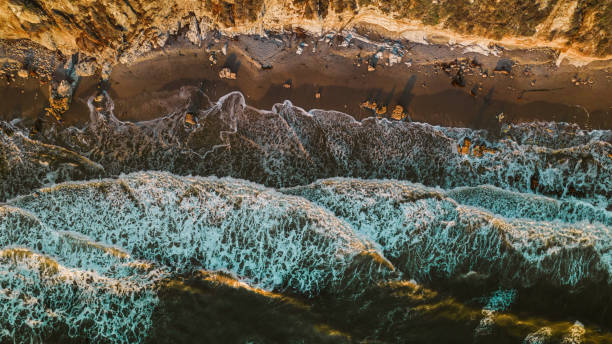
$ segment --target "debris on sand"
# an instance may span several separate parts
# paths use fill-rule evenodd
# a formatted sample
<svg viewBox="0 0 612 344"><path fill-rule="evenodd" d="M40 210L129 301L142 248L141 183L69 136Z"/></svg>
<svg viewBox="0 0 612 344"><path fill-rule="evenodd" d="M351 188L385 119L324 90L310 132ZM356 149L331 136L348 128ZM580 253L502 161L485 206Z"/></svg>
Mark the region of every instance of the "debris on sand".
<svg viewBox="0 0 612 344"><path fill-rule="evenodd" d="M219 72L219 77L222 79L228 79L235 80L236 78L236 73L232 72L230 68L226 67Z"/></svg>
<svg viewBox="0 0 612 344"><path fill-rule="evenodd" d="M211 62L211 65L213 65L217 64L217 60L216 56L214 52L213 51L209 57L209 61Z"/></svg>
<svg viewBox="0 0 612 344"><path fill-rule="evenodd" d="M506 75L510 75L512 71L512 69L515 63L511 60L507 59L500 59L497 64L494 70L494 73L498 73Z"/></svg>
<svg viewBox="0 0 612 344"><path fill-rule="evenodd" d="M474 97L476 97L478 95L479 87L478 85L474 85L470 91L470 95Z"/></svg>
<svg viewBox="0 0 612 344"><path fill-rule="evenodd" d="M459 70L456 75L452 78L451 84L454 86L459 87L465 87L466 85L462 70Z"/></svg>
<svg viewBox="0 0 612 344"><path fill-rule="evenodd" d="M305 50L303 49L309 45L303 42L301 42L298 46L296 53L297 55L301 55L303 52Z"/></svg>
<svg viewBox="0 0 612 344"><path fill-rule="evenodd" d="M394 54L390 54L388 61L389 66L393 66L393 65L401 63L402 57L398 55Z"/></svg>

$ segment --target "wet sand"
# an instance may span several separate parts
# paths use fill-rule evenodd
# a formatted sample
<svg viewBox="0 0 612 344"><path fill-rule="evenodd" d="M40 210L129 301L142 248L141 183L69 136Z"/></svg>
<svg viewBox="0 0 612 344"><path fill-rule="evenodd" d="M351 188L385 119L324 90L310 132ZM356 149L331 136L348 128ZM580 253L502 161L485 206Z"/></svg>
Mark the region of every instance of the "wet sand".
<svg viewBox="0 0 612 344"><path fill-rule="evenodd" d="M359 105L369 99L387 107L387 112L381 117L390 117L395 105L402 105L411 120L439 125L478 128L491 128L497 126L499 113L503 113L505 121L515 122L536 121L560 121L576 123L586 129L612 129L612 64L596 63L581 68L566 64L555 66L556 55L549 50L502 51L500 56L488 56L445 46L399 42L406 52L401 62L392 66L386 65L388 51L379 62L374 71L368 71L368 60L381 48L375 44L353 39L348 47L340 46L344 39L337 37L328 42L294 34L266 38L239 36L232 39L209 36L199 48L179 37L162 50L153 52L131 65L118 65L112 71L108 90L115 103L115 115L122 120L137 121L160 117L186 104L194 90L202 85L205 92L213 101L234 90L244 93L248 105L261 109L270 109L275 104L288 100L305 109L322 109L346 112L359 120L377 114ZM23 79L8 84L0 81L0 94L9 101L1 106L3 119L28 116L39 113L49 92L48 86L36 86L33 79L24 81L32 86L22 86ZM98 76L80 78L70 110L63 116L67 125L85 123L88 118L87 101L99 88ZM452 82L460 68L447 66L458 60L466 60L463 74L464 86L454 86ZM238 75L236 80L221 79L218 72L226 66ZM495 68L507 61L514 63L509 73L493 72ZM307 43L300 56L296 52L300 43ZM218 61L214 65L209 59L213 53ZM227 55L220 51L227 42ZM21 94L20 87L25 87L25 93ZM282 87L290 82L291 88Z"/></svg>
<svg viewBox="0 0 612 344"><path fill-rule="evenodd" d="M380 62L374 71L368 71L366 58L376 52L368 44L354 45L346 48L318 42L316 52L312 52L312 40L288 36L283 42L263 42L252 37L242 36L228 42L227 56L217 52L218 63L212 65L205 49L177 43L174 48L155 54L131 66L119 65L113 71L110 82L110 93L115 102L116 116L121 119L133 121L154 118L169 112L189 100L190 87L198 87L203 81L205 91L213 101L232 91L240 91L245 95L248 105L262 109L270 109L274 104L288 100L305 109L322 109L346 112L359 119L375 115L373 111L360 107L361 102L372 100L387 106L387 113L382 117L389 117L395 105L403 105L412 120L436 125L487 128L496 124L498 114L503 113L506 121L519 122L539 120L573 122L590 129L612 129L612 75L609 68L594 66L579 68L569 65L555 66L555 56L546 51L508 52L499 57L470 53L466 54L440 46L415 46L399 64L389 67ZM457 58L475 59L483 66L464 73L465 87L456 87L451 84L456 69L447 74L441 67L441 63L449 63ZM499 60L517 61L508 75L493 72ZM237 73L237 80L220 79L218 73L225 66ZM95 90L91 87L77 91L77 98L84 99ZM299 42L308 42L302 55L295 54ZM272 68L263 70L252 59L271 64ZM571 80L577 77L586 83L576 86ZM481 70L493 76L485 78L480 75ZM212 47L220 50L223 40ZM357 65L357 53L364 59ZM282 87L287 82L291 82L291 88ZM412 59L412 67L403 63ZM314 96L318 90L320 98Z"/></svg>

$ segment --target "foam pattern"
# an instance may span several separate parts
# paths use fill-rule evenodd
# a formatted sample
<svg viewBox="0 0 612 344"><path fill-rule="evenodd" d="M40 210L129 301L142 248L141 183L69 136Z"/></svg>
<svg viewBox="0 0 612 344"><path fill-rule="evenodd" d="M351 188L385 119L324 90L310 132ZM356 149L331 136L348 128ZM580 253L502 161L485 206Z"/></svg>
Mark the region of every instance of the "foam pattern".
<svg viewBox="0 0 612 344"><path fill-rule="evenodd" d="M109 176L143 170L163 170L182 175L204 175L231 176L275 187L284 187L308 184L318 179L338 176L373 179L391 178L447 188L488 184L508 190L548 195L557 198L575 197L600 206L608 207L612 198L612 130L585 131L569 124L535 123L506 127L499 133L461 128L443 128L421 123L402 122L371 118L357 121L349 115L334 111L312 110L308 112L286 101L273 107L272 111L257 110L246 105L242 94L236 92L226 95L212 106L190 111L198 121L194 126L185 122L187 107L160 119L140 123L121 122L114 117L112 102L107 96L106 105L92 110L90 124L84 129L71 128L45 131L41 139L62 146L102 165ZM462 155L459 148L467 137L470 141L469 154ZM473 154L480 144L489 149L482 154Z"/></svg>
<svg viewBox="0 0 612 344"><path fill-rule="evenodd" d="M113 180L63 184L12 200L11 204L33 213L44 223L59 231L70 230L107 245L117 246L139 259L153 262L181 274L201 269L212 270L223 270L248 278L252 284L271 289L289 288L304 294L315 294L324 289L339 291L355 282L368 283L381 277L392 268L374 249L373 245L355 234L347 223L305 199L284 195L258 185L233 179L181 177L159 172L129 174Z"/></svg>
<svg viewBox="0 0 612 344"><path fill-rule="evenodd" d="M590 203L574 199L557 199L534 194L509 191L488 185L473 187L461 187L449 190L446 195L462 204L483 208L493 213L512 218L527 218L542 221L558 221L572 223L585 221L604 224L612 227L612 213L603 208L595 206Z"/></svg>
<svg viewBox="0 0 612 344"><path fill-rule="evenodd" d="M71 180L85 179L101 175L105 172L102 166L74 152L58 146L44 143L28 138L27 133L6 122L0 121L0 202L18 194L23 194L41 186Z"/></svg>
<svg viewBox="0 0 612 344"><path fill-rule="evenodd" d="M63 338L78 338L89 341L122 343L137 342L146 335L151 324L151 315L158 302L156 294L151 287L156 281L165 276L164 272L144 262L133 259L127 254L115 248L94 242L83 236L51 230L30 213L17 208L0 206L0 307L2 316L0 320L0 342L40 342L52 332Z"/></svg>
<svg viewBox="0 0 612 344"><path fill-rule="evenodd" d="M349 295L392 275L394 268L367 239L355 234L349 224L303 198L285 195L253 183L227 178L180 177L160 172L149 172L96 181L64 183L13 199L0 208L0 340L41 341L54 333L65 339L118 343L139 342L145 340L152 324L152 314L158 303L157 290L160 281L175 276L189 274L202 269L228 272L255 286L280 290L288 289L311 297L321 292Z"/></svg>
<svg viewBox="0 0 612 344"><path fill-rule="evenodd" d="M587 221L572 223L536 220L528 218L509 218L477 208L460 204L446 195L445 191L407 182L334 178L317 182L307 186L284 189L287 193L302 196L332 211L339 217L350 223L357 232L362 233L379 244L386 257L410 278L424 281L453 279L472 272L488 276L508 287L526 287L539 283L576 288L589 283L612 283L612 235L610 227L597 222L591 223Z"/></svg>

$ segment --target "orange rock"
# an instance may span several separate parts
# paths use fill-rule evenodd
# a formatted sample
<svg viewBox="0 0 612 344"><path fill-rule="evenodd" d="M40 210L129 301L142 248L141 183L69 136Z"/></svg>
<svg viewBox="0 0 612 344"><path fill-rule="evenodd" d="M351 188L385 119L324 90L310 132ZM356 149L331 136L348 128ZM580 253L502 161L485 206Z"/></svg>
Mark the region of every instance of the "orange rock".
<svg viewBox="0 0 612 344"><path fill-rule="evenodd" d="M468 155L470 152L471 141L467 138L465 138L463 144L464 145L458 145L458 152L463 155Z"/></svg>
<svg viewBox="0 0 612 344"><path fill-rule="evenodd" d="M186 113L185 118L185 123L187 123L191 125L196 125L196 122L193 115L189 113Z"/></svg>
<svg viewBox="0 0 612 344"><path fill-rule="evenodd" d="M392 113L391 117L396 120L402 120L406 118L406 115L402 106L401 105L397 105L394 109Z"/></svg>
<svg viewBox="0 0 612 344"><path fill-rule="evenodd" d="M377 103L374 101L371 102L368 100L360 104L361 107L364 108L366 108L375 111L377 110Z"/></svg>
<svg viewBox="0 0 612 344"><path fill-rule="evenodd" d="M494 149L486 147L486 145L475 145L472 147L471 141L467 138L465 138L462 146L460 143L457 147L459 154L466 155L471 155L478 158L482 157L485 154L494 154L498 152Z"/></svg>
<svg viewBox="0 0 612 344"><path fill-rule="evenodd" d="M387 113L387 107L386 105L382 105L382 106L376 109L376 114L379 115L383 115Z"/></svg>

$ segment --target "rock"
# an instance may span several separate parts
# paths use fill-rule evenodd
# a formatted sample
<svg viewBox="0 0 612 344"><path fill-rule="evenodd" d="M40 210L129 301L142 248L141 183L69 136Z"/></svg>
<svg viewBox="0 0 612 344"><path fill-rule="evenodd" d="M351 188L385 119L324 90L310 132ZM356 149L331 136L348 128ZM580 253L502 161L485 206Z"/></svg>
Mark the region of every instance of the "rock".
<svg viewBox="0 0 612 344"><path fill-rule="evenodd" d="M368 71L371 72L376 70L377 69L373 66L371 65L368 65Z"/></svg>
<svg viewBox="0 0 612 344"><path fill-rule="evenodd" d="M108 63L105 63L102 67L100 74L102 80L104 81L109 80L111 75L112 69L112 65Z"/></svg>
<svg viewBox="0 0 612 344"><path fill-rule="evenodd" d="M404 108L400 105L396 105L392 113L391 117L396 120L403 120L406 118L406 114L404 112Z"/></svg>
<svg viewBox="0 0 612 344"><path fill-rule="evenodd" d="M233 80L236 79L236 73L232 72L229 67L224 67L219 73L219 77L222 79L229 79Z"/></svg>
<svg viewBox="0 0 612 344"><path fill-rule="evenodd" d="M303 53L304 49L304 47L308 46L309 45L303 42L301 42L298 46L298 48L296 52L297 55L301 55Z"/></svg>
<svg viewBox="0 0 612 344"><path fill-rule="evenodd" d="M20 69L17 73L17 75L21 78L27 79L29 75L28 71L24 69Z"/></svg>
<svg viewBox="0 0 612 344"><path fill-rule="evenodd" d="M72 89L70 83L66 80L62 80L58 86L57 89L57 94L61 97L68 97L71 95L72 91Z"/></svg>
<svg viewBox="0 0 612 344"><path fill-rule="evenodd" d="M290 80L286 81L283 85L284 88L289 89L292 87L292 82L293 81Z"/></svg>
<svg viewBox="0 0 612 344"><path fill-rule="evenodd" d="M196 125L196 122L193 114L189 113L186 113L185 116L185 123L192 125Z"/></svg>
<svg viewBox="0 0 612 344"><path fill-rule="evenodd" d="M394 54L390 54L388 62L389 66L393 66L393 65L401 63L402 57L398 55Z"/></svg>
<svg viewBox="0 0 612 344"><path fill-rule="evenodd" d="M97 67L95 60L83 60L85 61L80 61L76 66L76 74L81 77L85 77L94 75L96 71L96 65Z"/></svg>
<svg viewBox="0 0 612 344"><path fill-rule="evenodd" d="M159 48L161 48L165 46L170 36L168 33L169 32L163 32L159 34L153 41L157 46Z"/></svg>
<svg viewBox="0 0 612 344"><path fill-rule="evenodd" d="M470 153L471 141L467 138L465 138L462 146L460 143L458 146L458 153L463 154L461 155L466 155Z"/></svg>
<svg viewBox="0 0 612 344"><path fill-rule="evenodd" d="M190 41L199 44L203 31L213 27L237 34L241 34L281 29L287 27L308 25L310 32L325 31L342 23L355 27L368 24L368 13L373 10L379 11L390 6L388 1L366 1L372 5L362 6L362 2L350 1L361 4L353 9L350 21L339 19L338 15L350 12L339 11L332 16L334 3L343 3L339 1L306 2L308 6L296 5L305 1L253 1L219 0L213 1L214 5L203 5L196 1L131 0L127 2L105 1L87 10L90 2L79 0L38 0L34 2L21 0L6 2L2 8L3 24L0 28L0 38L29 39L41 45L62 51L65 55L77 51L93 56L99 57L98 61L116 61L124 49L116 49L114 43L120 41L129 48L157 40L161 31L176 34L178 22L188 22ZM566 22L573 14L556 9L549 15L530 17L521 16L519 11L509 11L507 16L498 19L501 27L510 40L516 35L523 36L522 29L525 25L536 28L540 47L557 47L552 41L567 40L567 47L589 56L609 56L611 49L609 31L601 31L607 23L605 15L596 15L600 10L598 2L592 1L590 5L580 5L576 11L591 19L582 21L570 30L551 24L559 21ZM440 11L463 20L451 25L443 25L451 37L459 37L458 46L471 41L475 38L459 38L466 33L487 33L490 25L489 8L494 8L499 1L493 0L482 0L482 5L470 7L470 16L462 16L463 5L459 6L450 1L436 0ZM421 22L430 17L431 11L410 11L410 17L383 10L380 14L381 31L392 30L409 18ZM309 20L306 11L312 12L315 8L319 18L313 21ZM520 6L523 2L516 0L508 0L508 6ZM500 50L494 43L487 50ZM426 31L433 26L423 24ZM324 42L331 43L331 39L326 36ZM487 34L476 38L487 38ZM431 0L427 6L435 3ZM588 40L581 37L593 37ZM518 45L525 47L525 42Z"/></svg>
<svg viewBox="0 0 612 344"><path fill-rule="evenodd" d="M226 42L222 48L222 49L221 52L222 50L223 55L227 55L228 43Z"/></svg>
<svg viewBox="0 0 612 344"><path fill-rule="evenodd" d="M377 103L374 101L370 102L368 99L360 104L360 107L372 110L372 111L376 111L377 107Z"/></svg>
<svg viewBox="0 0 612 344"><path fill-rule="evenodd" d="M316 91L315 96L316 99L320 99L321 95L320 91Z"/></svg>
<svg viewBox="0 0 612 344"><path fill-rule="evenodd" d="M201 45L201 37L200 35L198 22L194 15L192 16L189 23L189 29L187 33L186 34L186 38L193 44L199 46Z"/></svg>

